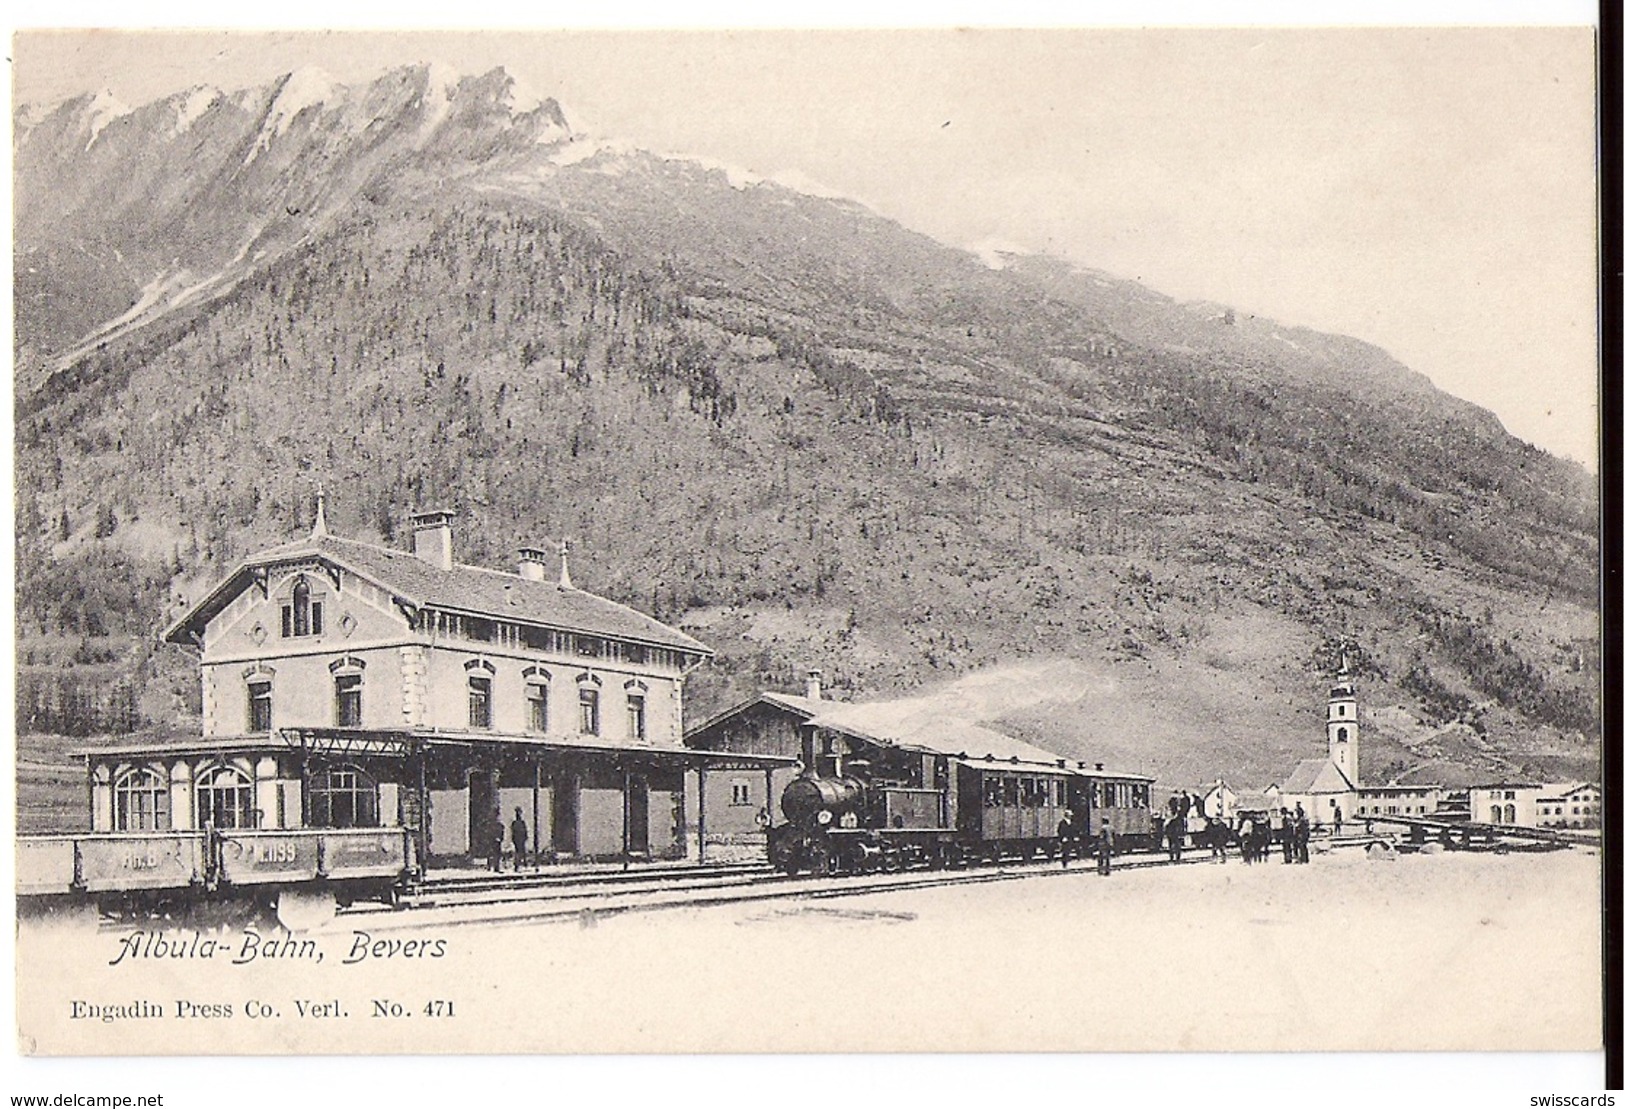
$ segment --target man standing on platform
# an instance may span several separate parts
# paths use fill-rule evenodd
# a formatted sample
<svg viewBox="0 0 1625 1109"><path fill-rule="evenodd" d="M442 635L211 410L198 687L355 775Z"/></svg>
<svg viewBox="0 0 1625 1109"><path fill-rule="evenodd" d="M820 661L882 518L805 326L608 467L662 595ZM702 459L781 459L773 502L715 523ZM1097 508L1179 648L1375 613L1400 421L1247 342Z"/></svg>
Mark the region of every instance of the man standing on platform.
<svg viewBox="0 0 1625 1109"><path fill-rule="evenodd" d="M516 808L514 817L510 827L511 836L514 848L515 864L515 871L522 870L525 866L529 837L529 829L523 817L521 809Z"/></svg>
<svg viewBox="0 0 1625 1109"><path fill-rule="evenodd" d="M1103 819L1098 837L1097 854L1097 872L1103 876L1109 876L1111 872L1111 860L1115 847L1115 834L1111 827L1109 819Z"/></svg>
<svg viewBox="0 0 1625 1109"><path fill-rule="evenodd" d="M1070 812L1063 810L1056 829L1061 865L1063 869L1066 867L1074 846L1075 831L1071 818Z"/></svg>

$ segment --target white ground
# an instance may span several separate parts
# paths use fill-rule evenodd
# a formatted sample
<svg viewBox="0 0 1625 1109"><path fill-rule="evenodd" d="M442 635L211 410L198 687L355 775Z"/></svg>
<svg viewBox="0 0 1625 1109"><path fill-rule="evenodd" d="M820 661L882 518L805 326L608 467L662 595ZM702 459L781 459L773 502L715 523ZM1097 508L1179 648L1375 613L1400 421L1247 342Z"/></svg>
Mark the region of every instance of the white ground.
<svg viewBox="0 0 1625 1109"><path fill-rule="evenodd" d="M1126 871L1103 880L1088 869L1006 882L837 898L631 914L582 923L435 927L422 935L446 940L447 956L342 964L354 941L347 921L320 938L323 964L168 960L112 967L118 935L24 931L19 937L19 1020L26 1048L47 1052L201 1052L868 1051L1399 1050L1403 1049L1592 1050L1600 1046L1600 859L1592 850L1540 855L1419 854L1377 863L1354 851L1316 856L1311 866L1227 864ZM68 998L107 1002L182 998L234 1004L232 1019L101 1023L66 1019ZM304 1020L293 1015L295 998L336 999L348 1017ZM375 999L396 1000L419 1015L391 1020L367 1015ZM269 1002L283 1015L275 1020L245 1020L241 1006L250 997ZM421 1007L436 997L454 1002L455 1018L424 1017Z"/></svg>

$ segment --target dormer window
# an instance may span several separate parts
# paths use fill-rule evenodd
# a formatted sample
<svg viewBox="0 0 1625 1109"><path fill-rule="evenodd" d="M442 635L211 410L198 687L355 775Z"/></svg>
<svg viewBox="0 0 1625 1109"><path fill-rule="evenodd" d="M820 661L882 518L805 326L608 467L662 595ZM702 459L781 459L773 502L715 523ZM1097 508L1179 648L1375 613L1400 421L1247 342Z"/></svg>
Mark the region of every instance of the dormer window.
<svg viewBox="0 0 1625 1109"><path fill-rule="evenodd" d="M295 637L318 636L323 633L323 606L321 601L312 599L309 583L303 576L296 580L292 590L291 601L281 606L281 629L283 638Z"/></svg>

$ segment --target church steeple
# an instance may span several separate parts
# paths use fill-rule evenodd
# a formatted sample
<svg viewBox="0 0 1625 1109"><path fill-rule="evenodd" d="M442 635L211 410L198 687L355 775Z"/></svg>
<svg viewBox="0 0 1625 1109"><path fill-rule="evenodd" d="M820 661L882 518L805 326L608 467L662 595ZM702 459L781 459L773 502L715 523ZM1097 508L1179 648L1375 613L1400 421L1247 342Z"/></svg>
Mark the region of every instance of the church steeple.
<svg viewBox="0 0 1625 1109"><path fill-rule="evenodd" d="M1329 757L1350 783L1356 786L1360 785L1358 755L1359 725L1355 688L1345 652L1340 652L1340 666L1330 692L1327 710L1327 733Z"/></svg>

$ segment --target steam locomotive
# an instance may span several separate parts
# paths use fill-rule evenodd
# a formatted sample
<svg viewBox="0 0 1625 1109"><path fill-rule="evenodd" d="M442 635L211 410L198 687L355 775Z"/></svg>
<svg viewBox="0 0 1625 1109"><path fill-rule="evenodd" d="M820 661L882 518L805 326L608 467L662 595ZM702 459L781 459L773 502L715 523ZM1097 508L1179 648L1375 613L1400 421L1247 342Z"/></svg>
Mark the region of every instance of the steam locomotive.
<svg viewBox="0 0 1625 1109"><path fill-rule="evenodd" d="M1122 849L1148 849L1154 845L1149 776L1067 766L1012 759L979 758L898 747L872 749L870 758L838 760L815 754L810 739L804 736L803 774L787 784L780 801L784 821L767 830L771 865L785 873L837 874L918 866L945 867L1061 853L1058 827L1063 815L1069 815L1082 852L1093 852L1103 821L1109 819Z"/></svg>

